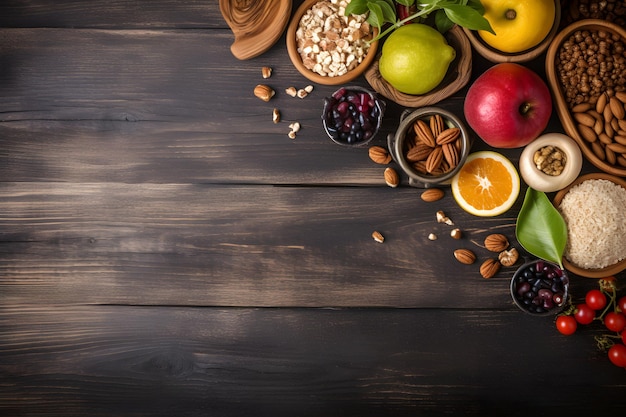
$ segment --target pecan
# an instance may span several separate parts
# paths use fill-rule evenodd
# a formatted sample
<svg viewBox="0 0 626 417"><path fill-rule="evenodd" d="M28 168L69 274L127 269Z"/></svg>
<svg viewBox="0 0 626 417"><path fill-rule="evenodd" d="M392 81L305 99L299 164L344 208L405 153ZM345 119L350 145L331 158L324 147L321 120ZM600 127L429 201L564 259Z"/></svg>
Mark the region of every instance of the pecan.
<svg viewBox="0 0 626 417"><path fill-rule="evenodd" d="M254 89L254 95L262 100L267 102L268 101L274 96L275 92L272 88L268 86L263 84L258 84Z"/></svg>
<svg viewBox="0 0 626 417"><path fill-rule="evenodd" d="M459 162L459 155L457 150L453 143L447 143L443 145L442 144L442 148L445 161L448 161L449 167L453 168L457 166Z"/></svg>
<svg viewBox="0 0 626 417"><path fill-rule="evenodd" d="M445 125L442 117L440 114L436 114L432 116L431 117L429 121L430 127L431 132L432 132L434 137L438 137L439 134L445 130Z"/></svg>
<svg viewBox="0 0 626 417"><path fill-rule="evenodd" d="M480 267L480 273L483 278L488 279L493 277L499 272L501 265L499 261L495 259L488 259L484 261Z"/></svg>
<svg viewBox="0 0 626 417"><path fill-rule="evenodd" d="M500 252L507 249L509 245L508 239L502 234L491 234L485 238L484 244L487 250L494 252Z"/></svg>
<svg viewBox="0 0 626 417"><path fill-rule="evenodd" d="M448 128L443 131L437 136L436 137L436 144L438 145L442 145L453 142L459 137L461 132L459 128Z"/></svg>
<svg viewBox="0 0 626 417"><path fill-rule="evenodd" d="M423 120L419 119L414 123L414 130L416 134L419 141L433 148L436 146L435 138L429 126Z"/></svg>
<svg viewBox="0 0 626 417"><path fill-rule="evenodd" d="M406 155L406 159L410 162L415 162L419 161L426 160L433 150L434 149L422 143L418 143L408 151Z"/></svg>
<svg viewBox="0 0 626 417"><path fill-rule="evenodd" d="M440 166L443 160L443 151L441 147L435 147L428 157L426 161L426 170L428 173L432 173L436 171Z"/></svg>
<svg viewBox="0 0 626 417"><path fill-rule="evenodd" d="M499 260L502 265L506 267L513 266L517 261L519 257L519 254L516 248L511 248L510 250L506 250L501 252L498 257Z"/></svg>
<svg viewBox="0 0 626 417"><path fill-rule="evenodd" d="M371 146L368 151L369 156L372 161L378 164L382 164L384 165L390 163L392 158L388 151L384 148L380 146Z"/></svg>
<svg viewBox="0 0 626 417"><path fill-rule="evenodd" d="M384 241L384 237L380 232L376 231L375 230L372 234L372 238L377 242L379 243L383 243Z"/></svg>

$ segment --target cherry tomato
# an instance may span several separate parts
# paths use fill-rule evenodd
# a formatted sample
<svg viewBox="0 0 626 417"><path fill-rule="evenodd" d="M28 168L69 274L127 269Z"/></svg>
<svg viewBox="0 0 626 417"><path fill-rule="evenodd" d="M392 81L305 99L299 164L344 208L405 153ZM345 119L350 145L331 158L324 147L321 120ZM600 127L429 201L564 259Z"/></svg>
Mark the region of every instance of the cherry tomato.
<svg viewBox="0 0 626 417"><path fill-rule="evenodd" d="M626 314L626 296L622 296L617 302L617 305L621 311L625 314Z"/></svg>
<svg viewBox="0 0 626 417"><path fill-rule="evenodd" d="M587 292L585 299L587 305L594 310L601 310L605 308L607 303L606 297L604 293L598 289L594 289Z"/></svg>
<svg viewBox="0 0 626 417"><path fill-rule="evenodd" d="M577 329L577 323L576 319L572 316L566 315L562 315L557 317L556 322L556 327L559 332L564 335L569 335L574 334Z"/></svg>
<svg viewBox="0 0 626 417"><path fill-rule="evenodd" d="M604 320L605 325L610 331L620 332L626 328L626 316L623 315L625 314L613 312L606 313Z"/></svg>
<svg viewBox="0 0 626 417"><path fill-rule="evenodd" d="M595 311L586 304L582 303L577 305L574 315L576 321L580 324L586 325L591 323L595 317Z"/></svg>
<svg viewBox="0 0 626 417"><path fill-rule="evenodd" d="M622 330L621 337L622 341L626 346L626 328L623 332Z"/></svg>
<svg viewBox="0 0 626 417"><path fill-rule="evenodd" d="M619 367L626 367L626 345L622 344L615 344L609 349L608 354L609 358L613 364Z"/></svg>

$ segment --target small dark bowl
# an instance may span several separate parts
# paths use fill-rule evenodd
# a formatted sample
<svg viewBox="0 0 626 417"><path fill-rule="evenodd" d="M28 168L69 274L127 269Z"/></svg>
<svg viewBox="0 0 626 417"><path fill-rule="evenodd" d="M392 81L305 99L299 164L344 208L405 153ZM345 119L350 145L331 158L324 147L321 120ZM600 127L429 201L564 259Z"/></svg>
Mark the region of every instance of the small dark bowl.
<svg viewBox="0 0 626 417"><path fill-rule="evenodd" d="M522 311L534 316L551 316L557 314L563 310L567 302L569 294L569 277L566 271L562 269L556 264L544 260L536 259L520 266L513 276L510 286L510 290L513 301ZM558 294L558 298L554 296Z"/></svg>
<svg viewBox="0 0 626 417"><path fill-rule="evenodd" d="M384 101L378 98L376 94L365 88L358 86L346 86L338 89L331 96L324 99L324 105L321 117L325 131L331 140L340 145L354 147L363 147L368 145L375 137L381 126L386 105ZM367 126L362 129L351 129L350 127L338 126L338 120L343 120L348 117L351 121L347 122L346 126ZM347 109L341 119L336 117L338 112L337 106L342 103L343 107ZM363 103L364 99L368 100Z"/></svg>

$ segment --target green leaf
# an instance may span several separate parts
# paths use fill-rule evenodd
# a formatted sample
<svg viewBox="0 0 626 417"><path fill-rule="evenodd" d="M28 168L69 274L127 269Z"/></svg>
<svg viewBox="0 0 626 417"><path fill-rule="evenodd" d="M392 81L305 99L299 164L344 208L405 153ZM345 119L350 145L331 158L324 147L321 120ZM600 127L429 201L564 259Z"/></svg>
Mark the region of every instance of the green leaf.
<svg viewBox="0 0 626 417"><path fill-rule="evenodd" d="M368 0L351 0L349 4L346 7L344 12L345 16L353 15L359 15L368 12Z"/></svg>
<svg viewBox="0 0 626 417"><path fill-rule="evenodd" d="M396 0L396 2L404 6L408 6L406 7L413 5L415 2L415 0Z"/></svg>
<svg viewBox="0 0 626 417"><path fill-rule="evenodd" d="M567 241L567 227L564 219L545 194L529 187L526 192L523 204L517 219L516 230L516 236L519 243L526 251L539 258L559 264L563 268L562 259Z"/></svg>
<svg viewBox="0 0 626 417"><path fill-rule="evenodd" d="M440 33L444 33L451 29L455 24L448 17L443 9L441 9L436 11L435 18L435 24L437 29Z"/></svg>
<svg viewBox="0 0 626 417"><path fill-rule="evenodd" d="M482 15L484 15L485 11L485 9L480 0L468 0L466 4L472 8L477 11Z"/></svg>
<svg viewBox="0 0 626 417"><path fill-rule="evenodd" d="M380 33L381 28L384 23L384 15L381 6L377 3L370 1L367 4L369 11L369 15L367 19L368 23L373 26L377 27Z"/></svg>
<svg viewBox="0 0 626 417"><path fill-rule="evenodd" d="M457 5L446 5L445 10L446 14L450 20L459 25L467 28L471 30L484 30L495 33L488 22L481 13L469 6Z"/></svg>
<svg viewBox="0 0 626 417"><path fill-rule="evenodd" d="M376 0L376 4L380 6L382 13L383 18L383 22L395 23L396 19L396 17L395 8L389 4L386 0Z"/></svg>

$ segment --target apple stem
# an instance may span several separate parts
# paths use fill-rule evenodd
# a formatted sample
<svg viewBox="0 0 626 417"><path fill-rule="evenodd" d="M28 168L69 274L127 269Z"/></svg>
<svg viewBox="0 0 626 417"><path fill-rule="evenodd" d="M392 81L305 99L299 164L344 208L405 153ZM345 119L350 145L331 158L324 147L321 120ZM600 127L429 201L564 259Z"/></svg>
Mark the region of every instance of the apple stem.
<svg viewBox="0 0 626 417"><path fill-rule="evenodd" d="M505 18L508 20L514 20L516 17L516 11L512 9L508 9L505 14Z"/></svg>
<svg viewBox="0 0 626 417"><path fill-rule="evenodd" d="M522 115L526 115L531 109L531 105L528 103L524 103L520 106L519 110Z"/></svg>

